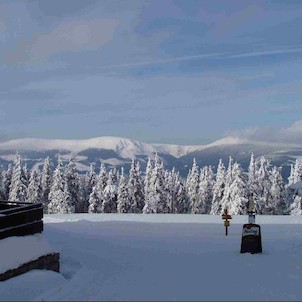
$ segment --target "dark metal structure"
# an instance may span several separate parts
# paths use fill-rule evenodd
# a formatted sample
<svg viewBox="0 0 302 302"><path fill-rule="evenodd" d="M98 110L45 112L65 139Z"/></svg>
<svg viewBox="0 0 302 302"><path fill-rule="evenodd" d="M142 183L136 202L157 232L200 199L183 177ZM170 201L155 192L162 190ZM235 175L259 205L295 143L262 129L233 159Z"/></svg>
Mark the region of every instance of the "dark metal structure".
<svg viewBox="0 0 302 302"><path fill-rule="evenodd" d="M43 207L42 203L12 202L14 201L0 201L0 239L1 239L13 236L22 236L29 235L37 233L41 233L43 230Z"/></svg>

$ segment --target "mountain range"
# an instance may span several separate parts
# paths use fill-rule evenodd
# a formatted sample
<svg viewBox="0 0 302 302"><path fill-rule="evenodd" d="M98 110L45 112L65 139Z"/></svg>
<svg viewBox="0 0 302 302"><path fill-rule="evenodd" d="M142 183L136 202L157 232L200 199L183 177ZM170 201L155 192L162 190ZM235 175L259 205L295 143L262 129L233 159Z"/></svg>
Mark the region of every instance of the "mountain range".
<svg viewBox="0 0 302 302"><path fill-rule="evenodd" d="M14 161L17 152L21 154L23 159L27 164L28 168L35 166L41 166L48 155L55 167L59 154L64 162L73 157L79 171L83 173L88 170L91 163L95 164L97 173L101 162L102 162L108 167L119 167L123 166L126 172L129 170L132 159L139 160L144 171L149 156L154 156L156 152L159 157L163 160L166 168L171 169L174 167L184 178L192 165L193 159L195 158L199 166L212 165L215 171L220 158L227 167L230 155L236 161L240 163L244 170L247 170L252 152L258 158L263 155L270 160L272 165L282 166L282 173L284 178L288 178L290 166L297 158L302 157L302 145L292 145L278 144L250 141L234 137L227 137L210 144L204 145L194 145L190 146L163 144L149 144L130 139L125 138L105 136L91 139L81 140L43 139L29 138L17 139L4 142L0 142L0 164L4 170L8 165Z"/></svg>

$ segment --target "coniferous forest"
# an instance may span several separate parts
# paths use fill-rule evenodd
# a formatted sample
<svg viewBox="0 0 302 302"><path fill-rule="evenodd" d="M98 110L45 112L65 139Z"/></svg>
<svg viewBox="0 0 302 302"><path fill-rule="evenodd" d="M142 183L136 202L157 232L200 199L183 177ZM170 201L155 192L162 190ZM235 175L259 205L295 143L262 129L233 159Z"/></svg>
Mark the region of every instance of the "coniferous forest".
<svg viewBox="0 0 302 302"><path fill-rule="evenodd" d="M29 171L20 154L17 154L14 164L1 173L0 186L0 196L2 200L34 202L43 202L44 213L135 213L220 214L227 207L231 215L246 213L249 196L253 195L254 204L257 214L272 215L302 215L301 198L299 191L299 184L302 179L302 167L298 159L291 167L291 172L287 182L282 179L280 167L272 166L268 160L263 156L256 160L252 153L248 171L244 171L241 166L230 157L228 163L224 163L220 159L215 170L210 166L199 167L194 159L186 179L182 178L176 170L166 170L162 161L157 155L149 159L145 171L141 170L140 163L133 160L129 172L126 176L122 167L119 171L115 168L107 169L103 163L98 167L91 165L89 170L84 176L78 173L75 163L71 158L65 165L60 157L56 167L52 168L52 164L48 156L44 161L42 168L33 168ZM95 168L100 169L97 174Z"/></svg>

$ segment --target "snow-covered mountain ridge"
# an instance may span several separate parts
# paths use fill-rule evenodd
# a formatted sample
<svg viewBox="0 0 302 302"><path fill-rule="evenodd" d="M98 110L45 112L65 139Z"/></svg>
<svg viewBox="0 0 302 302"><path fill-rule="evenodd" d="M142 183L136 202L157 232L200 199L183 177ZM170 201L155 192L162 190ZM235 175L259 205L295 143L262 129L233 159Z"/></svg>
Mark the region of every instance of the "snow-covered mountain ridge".
<svg viewBox="0 0 302 302"><path fill-rule="evenodd" d="M258 157L265 154L274 164L278 166L282 165L286 174L290 164L298 157L302 157L302 146L298 146L267 143L261 142L253 142L235 137L227 137L206 145L193 145L189 146L168 144L151 144L125 138L109 136L81 140L47 139L27 138L17 139L4 142L0 142L0 165L5 167L14 160L17 151L21 153L28 166L41 165L45 157L49 156L55 165L59 154L61 155L63 160L67 160L72 156L75 160L79 171L87 171L91 163L95 163L97 168L102 160L106 165L119 167L124 166L126 172L129 167L132 159L139 160L144 168L148 158L156 153L163 159L165 166L169 169L176 168L184 177L192 164L193 157L195 158L200 167L207 165L217 166L220 157L226 165L230 155L246 169L252 152Z"/></svg>
<svg viewBox="0 0 302 302"><path fill-rule="evenodd" d="M239 142L239 140L234 138L229 138L217 141L211 144L206 145L188 146L168 144L149 144L130 139L118 137L104 136L105 137L100 137L82 140L46 139L29 138L17 139L4 142L0 142L0 150L6 151L8 150L31 151L36 151L63 150L77 153L89 149L108 149L117 152L121 157L128 158L134 157L138 155L147 155L149 156L155 153L164 153L169 154L175 157L180 157L192 151L202 150L215 145L225 144Z"/></svg>
<svg viewBox="0 0 302 302"><path fill-rule="evenodd" d="M29 138L11 140L9 141L0 143L0 150L6 151L8 150L31 151L38 151L61 150L69 151L75 153L77 153L89 149L104 149L116 151L121 156L125 158L130 158L139 155L150 155L156 152L167 152L174 156L178 154L181 156L186 152L187 147L172 145L156 145L148 144L125 138L106 136L104 137L100 137L82 140L45 139Z"/></svg>
<svg viewBox="0 0 302 302"><path fill-rule="evenodd" d="M126 138L109 136L104 136L88 139L79 140L57 139L48 139L28 138L16 139L4 142L0 142L0 150L5 151L11 150L26 151L38 151L61 150L77 153L89 149L107 149L115 151L121 156L125 158L130 158L139 155L147 155L149 156L155 153L166 153L178 158L192 152L206 149L211 147L225 145L233 145L246 143L247 141L234 137L227 137L205 145L191 145L187 146L183 145L167 144L155 144L145 143Z"/></svg>

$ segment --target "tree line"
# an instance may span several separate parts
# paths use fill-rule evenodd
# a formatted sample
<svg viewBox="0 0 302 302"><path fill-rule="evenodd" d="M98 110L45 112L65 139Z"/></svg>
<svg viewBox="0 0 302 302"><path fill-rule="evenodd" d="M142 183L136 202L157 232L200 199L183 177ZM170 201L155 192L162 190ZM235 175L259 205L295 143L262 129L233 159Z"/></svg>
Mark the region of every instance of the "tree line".
<svg viewBox="0 0 302 302"><path fill-rule="evenodd" d="M29 171L20 154L17 154L13 165L9 164L7 169L0 174L0 196L1 200L36 202L43 202L44 213L164 213L221 214L226 207L231 215L246 214L248 198L253 195L254 206L257 214L276 215L290 214L295 215L302 215L301 196L297 195L298 190L289 190L293 184L299 183L302 179L302 167L298 159L291 167L291 172L286 184L281 175L281 168L274 166L263 156L256 160L252 153L248 171L244 171L241 166L230 157L227 168L220 158L216 171L210 166L199 167L195 159L186 178L182 178L175 169L168 171L156 153L153 159L149 157L145 172L141 170L140 163L133 160L128 175L125 175L123 168L119 170L112 168L108 170L102 162L98 173L96 173L94 164L90 166L90 170L84 175L80 175L76 168L76 164L72 158L65 165L59 156L57 165L54 170L49 157L45 158L42 168L34 167Z"/></svg>

